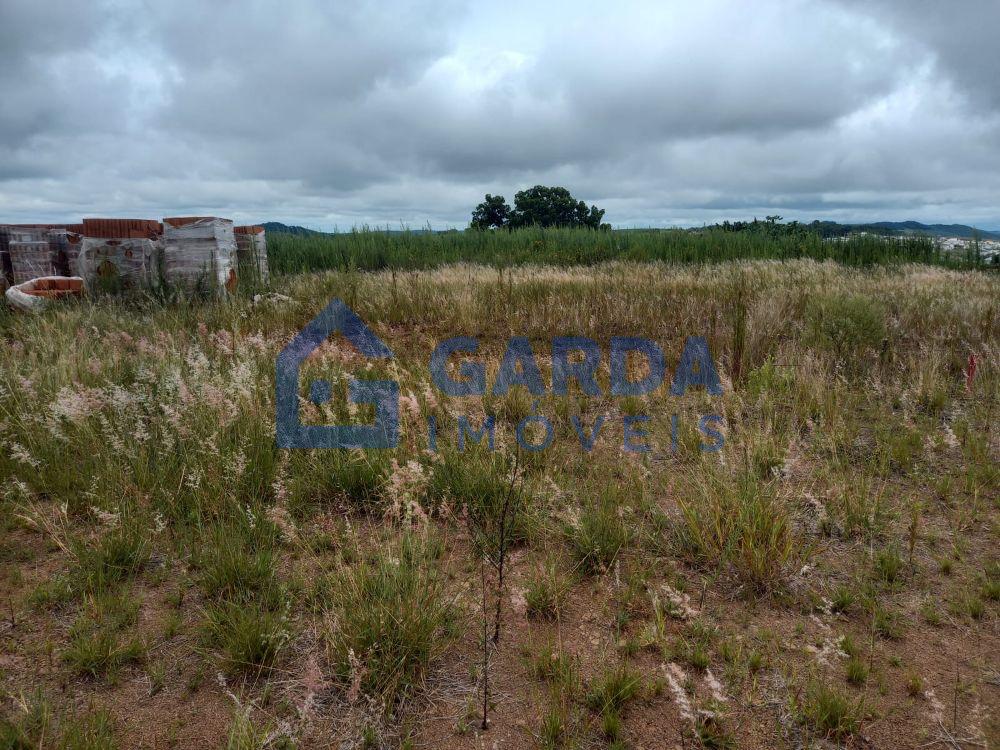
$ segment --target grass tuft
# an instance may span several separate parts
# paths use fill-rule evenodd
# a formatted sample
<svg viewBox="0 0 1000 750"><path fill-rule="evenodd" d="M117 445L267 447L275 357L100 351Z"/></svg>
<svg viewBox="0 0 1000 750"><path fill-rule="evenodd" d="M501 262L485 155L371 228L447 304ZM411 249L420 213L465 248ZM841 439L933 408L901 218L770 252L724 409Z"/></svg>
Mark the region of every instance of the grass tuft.
<svg viewBox="0 0 1000 750"><path fill-rule="evenodd" d="M128 522L104 533L92 544L76 544L76 553L79 574L88 590L99 591L121 582L136 575L148 561L150 554L146 537L147 531L134 522Z"/></svg>
<svg viewBox="0 0 1000 750"><path fill-rule="evenodd" d="M793 708L803 723L827 738L840 740L859 731L863 715L863 699L853 701L835 688L817 678L812 678L793 700Z"/></svg>
<svg viewBox="0 0 1000 750"><path fill-rule="evenodd" d="M779 587L798 558L791 522L786 509L775 497L770 484L747 474L731 477L716 473L695 484L692 496L680 502L681 518L676 528L676 537L681 550L703 565L728 566L738 579L759 592L771 591Z"/></svg>
<svg viewBox="0 0 1000 750"><path fill-rule="evenodd" d="M615 490L609 488L599 496L586 503L581 510L578 522L567 527L566 532L571 550L582 572L589 574L594 574L607 571L621 552L628 545L631 535L623 515L626 509Z"/></svg>
<svg viewBox="0 0 1000 750"><path fill-rule="evenodd" d="M331 591L333 615L337 625L328 635L329 653L337 674L346 686L354 683L367 694L380 697L390 706L416 683L445 644L444 629L454 613L452 603L447 597L434 560L440 547L407 532L395 543L359 560L354 566L340 570Z"/></svg>
<svg viewBox="0 0 1000 750"><path fill-rule="evenodd" d="M223 602L209 606L206 611L205 632L208 642L222 652L225 667L232 672L247 672L262 673L272 669L280 653L288 643L291 637L285 613L272 611L260 602Z"/></svg>

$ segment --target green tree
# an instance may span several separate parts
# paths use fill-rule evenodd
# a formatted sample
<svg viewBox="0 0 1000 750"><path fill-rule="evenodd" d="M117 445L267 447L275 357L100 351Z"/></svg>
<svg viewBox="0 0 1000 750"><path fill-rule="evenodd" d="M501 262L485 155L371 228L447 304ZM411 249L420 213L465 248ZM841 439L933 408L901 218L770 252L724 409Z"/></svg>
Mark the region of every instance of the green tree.
<svg viewBox="0 0 1000 750"><path fill-rule="evenodd" d="M605 211L594 205L588 207L585 202L576 200L565 187L536 186L515 193L514 208L510 209L502 196L486 195L486 200L478 205L472 215L472 228L506 227L513 228L530 226L553 227L589 227L595 229L608 229L611 225L601 224Z"/></svg>
<svg viewBox="0 0 1000 750"><path fill-rule="evenodd" d="M584 202L575 200L566 188L537 185L515 194L514 208L509 221L512 226L530 226L535 225L545 227L557 226L564 227L585 226L597 229L601 227L601 221L605 212L595 206L588 207Z"/></svg>
<svg viewBox="0 0 1000 750"><path fill-rule="evenodd" d="M501 228L508 226L510 218L511 210L504 197L487 194L484 201L477 206L472 215L471 226L478 229Z"/></svg>

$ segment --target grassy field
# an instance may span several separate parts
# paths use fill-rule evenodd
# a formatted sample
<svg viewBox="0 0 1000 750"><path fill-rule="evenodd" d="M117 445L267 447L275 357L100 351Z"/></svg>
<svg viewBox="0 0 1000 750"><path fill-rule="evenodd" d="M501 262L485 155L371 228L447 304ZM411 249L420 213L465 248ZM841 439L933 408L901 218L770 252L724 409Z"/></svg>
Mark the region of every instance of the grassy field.
<svg viewBox="0 0 1000 750"><path fill-rule="evenodd" d="M921 262L957 268L977 266L977 258L942 254L931 239L922 237L892 238L858 234L845 239L825 240L813 232L788 230L783 224L769 230L733 232L713 228L697 231L675 230L621 230L602 232L585 229L555 228L528 228L509 231L391 232L367 230L328 235L271 234L268 238L272 269L291 273L324 270L378 271L388 268L415 270L462 262L506 267L527 264L542 264L559 266L590 265L613 261L691 263L714 263L734 260L793 259L834 260L847 265L865 266L903 262Z"/></svg>
<svg viewBox="0 0 1000 750"><path fill-rule="evenodd" d="M269 240L275 265L286 271L329 265L332 248L343 270L274 277L278 297L181 304L96 299L34 316L0 313L5 350L0 370L0 748L382 748L610 748L983 747L1000 738L1000 437L1000 278L986 272L884 262L862 241L770 247L739 236L595 233L586 242L566 233L528 233L458 240L449 235ZM389 363L368 363L336 337L310 356L303 375L331 380L336 396L320 408L302 399L303 418L317 424L367 421L344 397L348 377L391 377L400 383L401 442L390 452L276 450L273 390L275 357L301 327L335 296L346 301L396 353ZM582 335L601 343L600 395L530 396L521 387L502 397L448 398L430 384L427 364L437 340L475 335L491 384L509 336L527 336L548 384L553 336ZM648 336L666 352L668 383L647 397L608 396L610 336ZM669 380L689 334L706 337L722 378L723 394L669 395ZM459 417L479 426L486 413L496 415L496 451L455 447ZM544 414L555 434L544 452L520 450L514 436L523 417ZM724 417L724 448L706 453L697 420L708 413ZM623 451L623 424L645 414L647 453ZM499 243L486 258L515 268L449 263L477 256L473 242ZM582 449L573 418L590 430L600 414L606 421L590 452ZM859 268L809 259L856 252ZM428 451L426 417L438 420L438 452ZM690 252L716 264L675 264Z"/></svg>

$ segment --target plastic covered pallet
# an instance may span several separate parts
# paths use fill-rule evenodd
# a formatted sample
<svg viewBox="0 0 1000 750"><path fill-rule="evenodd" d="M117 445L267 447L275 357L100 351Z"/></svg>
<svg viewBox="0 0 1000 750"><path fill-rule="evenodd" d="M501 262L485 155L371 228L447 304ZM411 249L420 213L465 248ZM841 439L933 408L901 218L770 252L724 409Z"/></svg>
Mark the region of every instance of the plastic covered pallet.
<svg viewBox="0 0 1000 750"><path fill-rule="evenodd" d="M266 284L269 279L269 274L265 231L263 226L239 226L234 229L237 246L237 268L240 276L252 278Z"/></svg>
<svg viewBox="0 0 1000 750"><path fill-rule="evenodd" d="M10 227L8 246L13 279L13 284L18 285L35 278L53 276L55 271L48 235L48 229L38 228Z"/></svg>
<svg viewBox="0 0 1000 750"><path fill-rule="evenodd" d="M75 274L83 278L87 287L128 288L157 286L159 281L160 257L160 242L148 239L114 239L83 237L78 244L79 249L73 269Z"/></svg>
<svg viewBox="0 0 1000 750"><path fill-rule="evenodd" d="M164 248L163 275L168 282L190 288L201 286L235 291L237 279L236 257L237 253L233 221L214 217L173 217L163 219L163 244Z"/></svg>

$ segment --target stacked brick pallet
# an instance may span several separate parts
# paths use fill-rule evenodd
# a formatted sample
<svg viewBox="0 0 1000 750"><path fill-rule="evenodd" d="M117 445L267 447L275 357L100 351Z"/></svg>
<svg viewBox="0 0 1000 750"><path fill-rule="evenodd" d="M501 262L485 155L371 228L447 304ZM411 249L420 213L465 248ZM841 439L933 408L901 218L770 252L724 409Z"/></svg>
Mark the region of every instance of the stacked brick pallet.
<svg viewBox="0 0 1000 750"><path fill-rule="evenodd" d="M48 229L32 227L11 227L9 233L8 245L12 272L12 283L16 285L35 278L54 275L56 270L48 238Z"/></svg>
<svg viewBox="0 0 1000 750"><path fill-rule="evenodd" d="M236 247L233 221L214 217L173 217L163 219L164 232L163 237L164 258L163 269L165 279L174 284L188 288L207 287L223 288L234 292L237 284Z"/></svg>
<svg viewBox="0 0 1000 750"><path fill-rule="evenodd" d="M80 225L0 225L0 280L4 285L22 283L33 278L69 273L71 263L75 253L75 246L71 244L80 238L71 230L80 228Z"/></svg>
<svg viewBox="0 0 1000 750"><path fill-rule="evenodd" d="M89 218L83 220L78 256L73 266L74 274L83 278L88 287L96 286L106 288L152 287L158 285L161 223L153 220L111 219Z"/></svg>
<svg viewBox="0 0 1000 750"><path fill-rule="evenodd" d="M255 226L234 227L231 220L214 217L175 217L162 220L86 218L78 225L0 225L0 278L7 284L19 284L34 278L54 275L81 276L88 287L109 285L114 288L155 286L162 282L189 290L235 289L239 275L244 274L264 282L268 279L266 244L263 227Z"/></svg>

